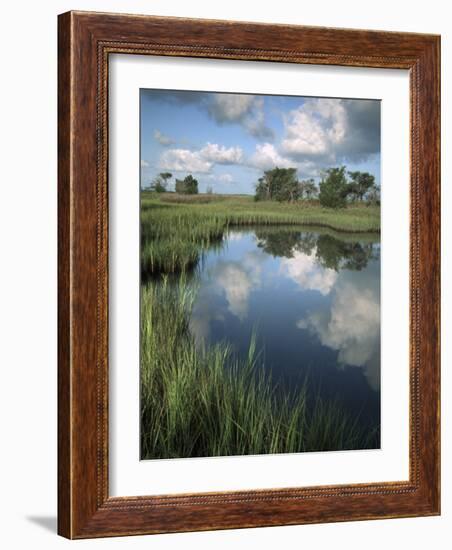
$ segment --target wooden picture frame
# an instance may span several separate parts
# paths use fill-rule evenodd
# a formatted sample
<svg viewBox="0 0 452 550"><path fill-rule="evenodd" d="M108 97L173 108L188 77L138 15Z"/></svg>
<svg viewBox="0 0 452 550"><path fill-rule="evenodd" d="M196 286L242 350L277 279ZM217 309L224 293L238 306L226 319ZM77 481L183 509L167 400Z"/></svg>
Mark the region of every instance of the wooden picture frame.
<svg viewBox="0 0 452 550"><path fill-rule="evenodd" d="M250 527L435 515L440 514L440 331L440 37L432 35L323 28L81 12L69 12L59 16L58 125L58 301L58 533L68 538L80 538ZM410 75L411 140L410 159L410 434L409 481L280 489L137 497L110 497L108 489L108 65L110 53L269 61L292 63L407 69Z"/></svg>

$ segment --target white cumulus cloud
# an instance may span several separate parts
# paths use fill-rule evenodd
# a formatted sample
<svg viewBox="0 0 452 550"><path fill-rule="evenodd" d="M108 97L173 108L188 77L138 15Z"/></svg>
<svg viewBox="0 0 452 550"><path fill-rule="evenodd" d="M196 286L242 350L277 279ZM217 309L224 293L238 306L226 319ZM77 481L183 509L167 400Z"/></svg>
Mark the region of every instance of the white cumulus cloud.
<svg viewBox="0 0 452 550"><path fill-rule="evenodd" d="M193 151L188 149L170 149L162 153L160 160L160 167L163 169L177 171L184 171L200 173L207 173L211 171L212 167L216 164L228 165L229 164L237 164L241 162L243 157L243 150L239 147L232 147L228 148L217 144L207 143L202 149Z"/></svg>
<svg viewBox="0 0 452 550"><path fill-rule="evenodd" d="M329 99L312 99L307 101L298 109L291 111L285 122L286 137L282 140L281 148L284 153L293 157L312 156L324 156L331 155L335 147L345 139L347 124L346 110L341 100Z"/></svg>
<svg viewBox="0 0 452 550"><path fill-rule="evenodd" d="M362 160L380 151L380 105L379 101L318 98L314 98L305 101L300 107L289 112L284 121L285 129L285 135L281 143L280 148L282 154L297 160L303 160L310 159L316 161L319 165L337 162L346 159Z"/></svg>
<svg viewBox="0 0 452 550"><path fill-rule="evenodd" d="M201 173L206 173L210 171L213 165L213 163L203 159L198 151L193 151L186 149L171 149L164 152L160 159L160 167L165 170L166 170Z"/></svg>
<svg viewBox="0 0 452 550"><path fill-rule="evenodd" d="M273 144L267 142L262 144L258 144L254 152L249 161L250 165L261 170L268 170L277 166L283 168L294 167L295 163L289 159L281 156Z"/></svg>
<svg viewBox="0 0 452 550"><path fill-rule="evenodd" d="M231 147L229 148L208 142L199 152L199 155L204 159L213 163L220 164L237 164L241 162L243 157L243 150L239 147Z"/></svg>
<svg viewBox="0 0 452 550"><path fill-rule="evenodd" d="M250 156L246 162L248 165L259 170L270 170L276 167L283 168L296 168L298 171L298 176L301 178L314 177L319 175L319 167L316 162L309 159L297 160L280 153L280 150L271 143L266 142L261 144L257 144L254 153Z"/></svg>

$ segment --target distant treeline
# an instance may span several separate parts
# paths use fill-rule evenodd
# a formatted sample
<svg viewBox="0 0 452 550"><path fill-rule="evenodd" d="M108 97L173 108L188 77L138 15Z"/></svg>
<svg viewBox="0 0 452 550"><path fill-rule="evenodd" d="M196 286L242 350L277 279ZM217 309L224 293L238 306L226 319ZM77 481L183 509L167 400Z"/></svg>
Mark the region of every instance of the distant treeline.
<svg viewBox="0 0 452 550"><path fill-rule="evenodd" d="M313 179L298 180L296 168L276 168L266 171L256 184L255 201L270 200L275 200L280 202L318 199L322 206L333 208L345 207L348 203L357 201L372 204L380 204L380 189L375 183L375 177L367 172L353 171L347 171L345 166L328 168L322 174L318 187Z"/></svg>
<svg viewBox="0 0 452 550"><path fill-rule="evenodd" d="M191 195L198 194L198 182L191 174L182 179L183 180L177 179L175 181L175 189L176 193L180 194ZM160 193L163 193L167 191L168 183L172 176L172 174L168 172L162 172L152 181L149 187L150 190Z"/></svg>
<svg viewBox="0 0 452 550"><path fill-rule="evenodd" d="M276 168L265 171L256 184L254 197L256 201L268 201L291 202L306 200L318 200L322 206L333 208L344 208L348 203L359 202L374 205L380 205L380 188L376 185L374 176L368 172L354 171L347 171L345 166L332 167L322 172L318 186L313 178L299 181L296 168ZM183 179L175 179L175 193L182 195L198 195L198 181L190 174ZM147 189L160 193L167 192L168 183L172 176L170 172L162 172L155 177ZM212 186L206 190L207 195L213 193Z"/></svg>

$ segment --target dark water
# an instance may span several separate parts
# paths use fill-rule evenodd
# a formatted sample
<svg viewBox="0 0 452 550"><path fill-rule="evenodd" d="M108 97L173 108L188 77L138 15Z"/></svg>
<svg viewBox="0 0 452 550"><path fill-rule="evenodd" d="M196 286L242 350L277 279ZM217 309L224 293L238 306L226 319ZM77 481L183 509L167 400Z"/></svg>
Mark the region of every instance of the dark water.
<svg viewBox="0 0 452 550"><path fill-rule="evenodd" d="M280 392L300 385L307 374L312 387L324 397L338 399L351 415L358 416L362 424L372 427L380 424L380 245L378 237L354 235L339 236L324 232L276 228L255 228L242 231L231 231L225 239L224 246L207 253L199 273L200 286L190 324L192 333L200 345L227 341L239 355L247 355L253 330L257 335L257 348L262 351L262 358Z"/></svg>

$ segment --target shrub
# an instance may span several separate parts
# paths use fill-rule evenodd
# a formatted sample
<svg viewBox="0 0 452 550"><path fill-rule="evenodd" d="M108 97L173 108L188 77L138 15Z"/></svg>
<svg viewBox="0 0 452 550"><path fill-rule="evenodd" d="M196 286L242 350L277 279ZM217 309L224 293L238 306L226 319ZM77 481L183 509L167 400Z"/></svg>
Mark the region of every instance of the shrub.
<svg viewBox="0 0 452 550"><path fill-rule="evenodd" d="M345 174L345 166L338 168L330 168L325 172L324 177L320 183L319 188L320 188L319 199L322 206L330 208L344 208L346 205L346 199L348 191L348 185Z"/></svg>

